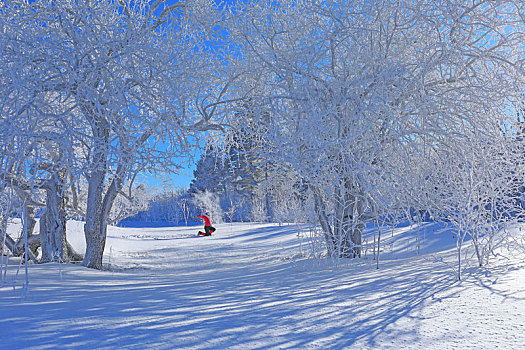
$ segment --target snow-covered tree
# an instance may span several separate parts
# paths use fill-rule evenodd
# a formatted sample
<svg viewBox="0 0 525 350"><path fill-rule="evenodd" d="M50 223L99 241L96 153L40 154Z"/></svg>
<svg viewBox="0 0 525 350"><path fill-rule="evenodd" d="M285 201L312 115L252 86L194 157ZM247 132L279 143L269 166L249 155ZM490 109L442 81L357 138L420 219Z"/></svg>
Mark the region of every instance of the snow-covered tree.
<svg viewBox="0 0 525 350"><path fill-rule="evenodd" d="M306 221L308 216L307 211L308 201L307 186L301 185L301 180L296 172L286 164L281 164L278 166L274 164L273 166L268 168L264 179L257 186L255 198L259 198L261 207L264 207L264 215L268 216L272 221L281 223L284 222L293 222L300 223Z"/></svg>
<svg viewBox="0 0 525 350"><path fill-rule="evenodd" d="M67 179L72 175L77 164L71 154L76 145L71 138L78 130L69 114L70 106L54 88L58 82L59 71L47 69L56 66L61 57L53 55L54 42L45 40L53 29L38 20L38 14L26 2L1 3L0 20L0 58L2 69L0 87L2 98L2 114L0 118L0 138L2 142L0 181L0 186L12 187L20 197L24 221L25 231L31 240L35 224L34 205L46 206L38 242L42 242L42 261L64 260L68 257L65 234L65 191L67 187ZM42 190L46 193L44 203L38 200Z"/></svg>
<svg viewBox="0 0 525 350"><path fill-rule="evenodd" d="M222 194L226 191L225 187L227 182L226 165L221 153L213 147L209 145L196 163L196 168L193 172L193 179L190 185L190 192L194 193L207 190Z"/></svg>
<svg viewBox="0 0 525 350"><path fill-rule="evenodd" d="M116 199L109 216L108 223L114 225L125 219L148 209L152 199L151 190L147 188L147 184L140 184L134 186L127 191L127 193L120 192Z"/></svg>
<svg viewBox="0 0 525 350"><path fill-rule="evenodd" d="M388 193L387 203L395 203L396 191L409 191L411 185L405 176L405 164L418 162L426 146L436 150L455 143L455 137L462 138L460 126L482 129L485 123L499 120L522 87L520 46L524 39L520 15L523 5L516 1L482 1L472 3L458 0L440 3L416 1L373 0L337 3L282 1L276 6L270 2L258 2L234 19L232 34L243 44L245 69L253 73L245 82L245 90L251 91L261 110L269 110L269 116L260 112L258 123L263 123L268 131L266 153L269 158L290 164L308 186L315 200L315 209L330 256L360 257L363 225L380 211L376 208Z"/></svg>
<svg viewBox="0 0 525 350"><path fill-rule="evenodd" d="M456 143L453 148L441 149L438 166L431 178L432 186L427 193L433 198L434 216L452 223L456 229L458 270L458 278L461 279L464 249L463 244L467 237L472 243L473 255L479 266L487 265L491 255L495 255L498 249L509 243L505 227L517 218L517 196L523 169L523 161L516 151L515 140L510 139L497 128L492 130L484 128L481 135L464 134L464 143L460 145Z"/></svg>
<svg viewBox="0 0 525 350"><path fill-rule="evenodd" d="M39 130L40 124L52 120L55 128L48 137L65 163L53 161L48 169L57 169L47 178L52 178L63 171L78 176L78 172L71 170L70 163L81 163L77 167L88 182L85 232L87 247L83 265L95 268L101 267L106 235L106 227L113 204L126 182L142 171L176 171L180 165L177 157L188 155L190 144L187 137L192 131L215 129L213 120L219 113L218 101L226 95L228 76L218 76L225 66L215 64L203 39L219 40L213 24L218 18L212 3L204 0L189 0L184 2L148 1L59 1L44 0L34 1L17 0L1 4L3 53L12 58L20 54L22 63L13 61L2 70L2 76L11 78L2 86L15 92L3 93L16 103L9 107L13 118L24 118L25 123ZM12 23L21 27L14 33L5 28ZM25 154L21 147L13 146L17 153ZM68 188L61 182L57 182L58 188ZM28 137L32 135L27 129L22 134ZM37 158L36 169L42 164ZM64 176L61 181L69 180L69 176ZM12 118L5 123L13 125ZM9 68L10 75L3 74Z"/></svg>
<svg viewBox="0 0 525 350"><path fill-rule="evenodd" d="M182 213L184 220L185 225L188 226L188 220L189 220L192 207L191 208L190 199L186 196L181 196L177 201L177 203Z"/></svg>

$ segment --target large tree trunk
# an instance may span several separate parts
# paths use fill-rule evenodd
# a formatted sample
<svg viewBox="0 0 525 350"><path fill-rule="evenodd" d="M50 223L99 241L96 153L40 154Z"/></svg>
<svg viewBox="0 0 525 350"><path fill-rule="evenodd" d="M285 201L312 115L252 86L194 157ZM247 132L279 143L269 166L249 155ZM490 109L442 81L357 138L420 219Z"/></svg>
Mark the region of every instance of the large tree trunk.
<svg viewBox="0 0 525 350"><path fill-rule="evenodd" d="M99 159L98 164L103 164L104 166L100 166L91 173L88 179L88 200L86 214L86 223L84 229L86 240L86 253L84 258L83 265L90 268L101 269L104 250L106 241L108 218L115 199L122 186L128 158L124 152L120 160L121 164L118 166L112 181L104 196L103 192L106 172L107 143L106 145L98 145L102 148L99 152Z"/></svg>
<svg viewBox="0 0 525 350"><path fill-rule="evenodd" d="M125 148L126 140L120 140L121 146L119 157L119 164L113 176L113 181L104 195L104 186L108 169L109 143L110 127L106 119L98 114L97 108L90 106L90 101L85 101L84 108L84 112L90 119L91 128L93 133L94 139L92 151L92 159L90 163L90 170L86 175L88 182L88 196L86 212L86 222L84 227L84 231L86 240L86 250L83 262L83 265L90 268L101 269L106 240L108 219L110 210L119 191L121 190L124 176L130 161L134 155L131 148ZM138 143L141 144L147 140L151 133L146 131Z"/></svg>
<svg viewBox="0 0 525 350"><path fill-rule="evenodd" d="M336 185L335 193L334 234L337 241L337 256L344 258L352 258L356 256L352 252L354 245L352 241L351 230L351 224L352 218L348 191L346 182L343 179L340 184Z"/></svg>
<svg viewBox="0 0 525 350"><path fill-rule="evenodd" d="M88 198L86 214L86 222L84 228L86 243L86 250L83 262L84 266L96 269L102 269L102 258L105 245L106 235L106 224L103 220L102 196L105 176L105 171L100 171L100 170L91 174L88 180Z"/></svg>
<svg viewBox="0 0 525 350"><path fill-rule="evenodd" d="M84 260L83 265L91 268L100 269L102 268L102 262L107 233L107 225L109 214L118 193L122 185L122 181L120 177L113 178L113 180L102 200L94 204L99 204L96 208L98 215L92 217L89 223L86 217L85 231L86 239L86 254Z"/></svg>
<svg viewBox="0 0 525 350"><path fill-rule="evenodd" d="M333 223L330 222L325 203L319 190L311 186L314 198L314 209L318 217L327 247L327 254L332 257L347 258L356 258L361 256L362 242L362 234L364 227L362 220L363 212L365 208L362 200L351 192L346 182L336 187L334 191L335 203L334 208Z"/></svg>
<svg viewBox="0 0 525 350"><path fill-rule="evenodd" d="M41 262L49 262L53 261L64 262L68 259L68 252L66 238L66 224L65 201L63 190L64 178L64 171L52 175L51 179L47 181L46 192L46 210L40 220L40 236L42 252Z"/></svg>
<svg viewBox="0 0 525 350"><path fill-rule="evenodd" d="M86 109L86 116L92 115L95 118L91 121L94 140L92 152L92 159L90 163L90 169L86 176L88 183L88 195L86 213L86 220L84 228L86 243L86 250L83 262L83 265L90 268L98 269L102 269L102 259L106 238L106 222L103 216L103 194L105 178L107 173L107 159L109 152L109 127L103 118L96 118L96 114L91 114L92 110Z"/></svg>

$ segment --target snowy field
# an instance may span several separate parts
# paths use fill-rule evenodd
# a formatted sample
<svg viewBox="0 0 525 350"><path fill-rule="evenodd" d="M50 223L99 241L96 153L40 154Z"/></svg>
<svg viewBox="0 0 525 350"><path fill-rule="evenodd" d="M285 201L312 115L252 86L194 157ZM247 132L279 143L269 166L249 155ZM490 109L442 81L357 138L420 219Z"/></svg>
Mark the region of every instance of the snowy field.
<svg viewBox="0 0 525 350"><path fill-rule="evenodd" d="M442 232L430 224L420 231L420 255L415 249L416 230L401 228L384 234L379 271L369 248L366 259L351 261L330 261L304 258L311 246L306 235L297 235L302 227L254 224L222 224L213 237L196 237L196 232L202 227L150 228L109 228L103 271L90 270L80 266L52 264L29 266L29 289L25 292L23 268L14 282L19 261L10 258L7 274L0 286L0 349L418 349L525 349L525 260L521 257L493 260L491 269L466 267L463 281L457 282L454 275L455 242L450 231ZM69 239L79 251L83 251L82 223L70 222L68 226Z"/></svg>

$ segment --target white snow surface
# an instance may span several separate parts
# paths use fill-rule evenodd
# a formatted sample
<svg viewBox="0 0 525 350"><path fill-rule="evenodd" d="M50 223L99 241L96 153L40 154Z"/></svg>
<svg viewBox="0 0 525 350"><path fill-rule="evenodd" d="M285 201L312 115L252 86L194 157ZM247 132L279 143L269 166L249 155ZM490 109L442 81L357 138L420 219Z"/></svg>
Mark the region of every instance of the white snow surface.
<svg viewBox="0 0 525 350"><path fill-rule="evenodd" d="M302 227L244 223L217 225L217 231L212 237L197 237L196 233L201 227L143 228L109 228L104 261L107 270L98 271L75 265L57 264L29 265L29 287L24 289L25 276L23 266L15 280L19 259L10 257L6 278L0 283L0 349L360 349L525 349L525 262L523 255L494 259L489 268L466 267L463 282L455 281L454 268L455 243L450 230L437 230L430 224L422 229L420 255L414 249L415 230L406 227L384 234L379 270L368 249L366 259L338 261L306 258L310 246L306 238L298 234ZM79 251L83 251L83 222L68 222L68 239ZM10 230L15 233L18 226L12 223Z"/></svg>

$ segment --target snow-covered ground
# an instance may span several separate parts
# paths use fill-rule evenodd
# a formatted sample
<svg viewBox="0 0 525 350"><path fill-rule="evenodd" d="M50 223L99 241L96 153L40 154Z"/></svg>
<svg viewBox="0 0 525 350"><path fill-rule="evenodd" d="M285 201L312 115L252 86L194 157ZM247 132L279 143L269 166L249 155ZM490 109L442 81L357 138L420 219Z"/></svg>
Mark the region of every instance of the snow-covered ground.
<svg viewBox="0 0 525 350"><path fill-rule="evenodd" d="M521 257L493 260L490 269L467 267L464 281L457 282L453 271L455 242L450 232L440 230L430 224L420 230L420 254L417 256L416 230L402 228L383 233L383 250L378 270L369 248L366 259L347 261L330 261L304 258L310 251L309 239L296 234L302 227L255 224L222 224L213 237L195 237L199 227L153 228L109 228L104 264L109 270L97 271L78 266L53 264L29 265L29 288L25 291L23 269L13 283L19 262L11 258L6 277L0 284L0 349L7 349L301 349L525 349L525 260ZM83 250L82 223L71 221L68 225L69 240L79 251Z"/></svg>

